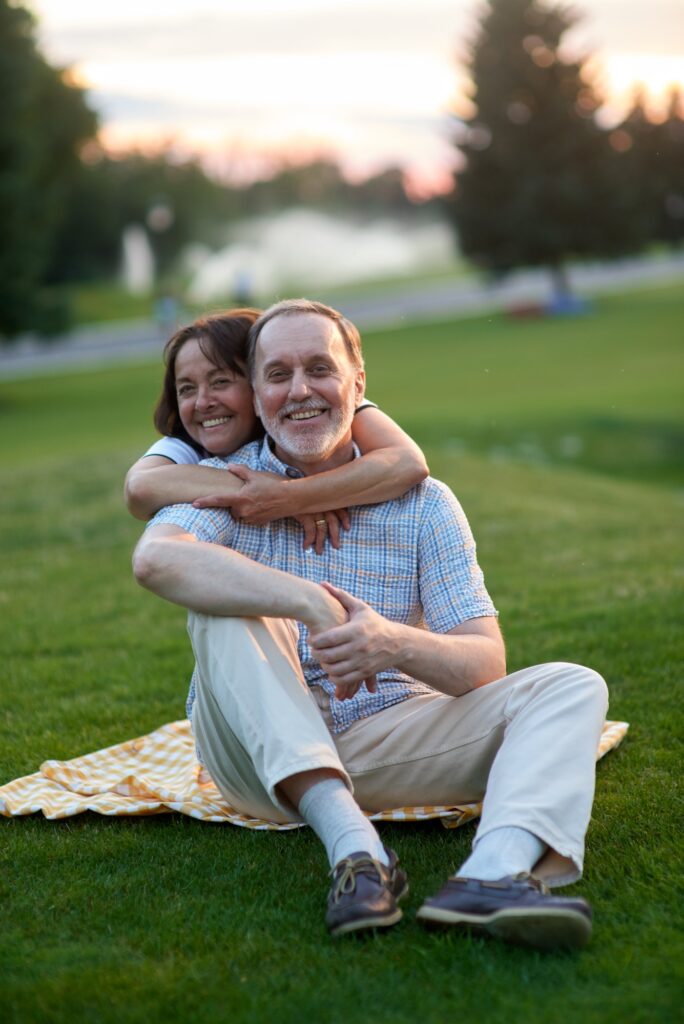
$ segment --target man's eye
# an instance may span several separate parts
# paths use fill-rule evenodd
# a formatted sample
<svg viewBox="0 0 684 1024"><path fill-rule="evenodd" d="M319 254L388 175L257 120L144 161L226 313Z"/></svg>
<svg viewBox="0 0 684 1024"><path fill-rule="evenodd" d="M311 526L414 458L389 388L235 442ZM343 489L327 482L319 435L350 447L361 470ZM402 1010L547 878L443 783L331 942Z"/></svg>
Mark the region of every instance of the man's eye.
<svg viewBox="0 0 684 1024"><path fill-rule="evenodd" d="M330 373L330 367L321 363L320 365L313 367L312 372L318 376L325 375Z"/></svg>
<svg viewBox="0 0 684 1024"><path fill-rule="evenodd" d="M276 371L272 371L269 375L268 379L271 381L280 381L286 379L286 373L280 369Z"/></svg>

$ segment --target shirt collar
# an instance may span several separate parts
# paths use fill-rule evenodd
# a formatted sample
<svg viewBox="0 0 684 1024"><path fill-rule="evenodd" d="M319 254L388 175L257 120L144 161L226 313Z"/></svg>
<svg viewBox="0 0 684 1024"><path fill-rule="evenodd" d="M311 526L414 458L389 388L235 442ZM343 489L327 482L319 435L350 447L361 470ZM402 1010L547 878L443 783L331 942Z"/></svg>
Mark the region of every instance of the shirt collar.
<svg viewBox="0 0 684 1024"><path fill-rule="evenodd" d="M277 457L274 451L274 442L267 434L263 440L261 445L260 458L261 467L266 470L295 479L303 478L305 474L302 471L283 462ZM353 459L359 458L361 454L356 444L352 442Z"/></svg>

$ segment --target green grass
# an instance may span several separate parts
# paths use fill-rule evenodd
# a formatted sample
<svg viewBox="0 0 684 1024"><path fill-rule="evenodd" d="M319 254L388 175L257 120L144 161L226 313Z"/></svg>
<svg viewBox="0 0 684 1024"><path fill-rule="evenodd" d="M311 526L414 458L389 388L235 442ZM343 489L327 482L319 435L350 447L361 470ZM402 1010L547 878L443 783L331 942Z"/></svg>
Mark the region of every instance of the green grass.
<svg viewBox="0 0 684 1024"><path fill-rule="evenodd" d="M154 314L155 298L153 294L134 295L129 292L120 284L113 282L98 282L70 286L67 290L71 317L75 325L115 321L152 318Z"/></svg>
<svg viewBox="0 0 684 1024"><path fill-rule="evenodd" d="M115 821L90 814L56 823L37 817L0 821L0 982L2 1019L14 1022L336 1022L477 1022L669 1024L681 1002L684 949L676 924L679 898L681 681L682 472L673 440L681 439L681 298L671 289L603 300L589 319L511 323L498 318L435 324L367 336L369 392L425 444L433 472L453 485L471 518L490 589L501 612L511 667L563 658L590 664L605 675L611 688L611 716L633 723L626 742L601 763L582 892L593 904L597 921L592 945L580 954L541 954L419 929L412 912L466 853L474 828L448 832L436 824L383 826L383 834L409 869L412 891L403 925L375 940L329 942L322 922L327 870L322 850L310 833L263 834L171 816ZM141 591L131 580L128 557L140 528L126 516L120 497L124 469L146 445L160 368L137 367L0 384L0 428L4 441L0 471L0 635L3 653L0 782L34 771L45 758L66 758L132 737L180 716L191 662L182 612ZM581 437L582 446L556 445L565 436Z"/></svg>

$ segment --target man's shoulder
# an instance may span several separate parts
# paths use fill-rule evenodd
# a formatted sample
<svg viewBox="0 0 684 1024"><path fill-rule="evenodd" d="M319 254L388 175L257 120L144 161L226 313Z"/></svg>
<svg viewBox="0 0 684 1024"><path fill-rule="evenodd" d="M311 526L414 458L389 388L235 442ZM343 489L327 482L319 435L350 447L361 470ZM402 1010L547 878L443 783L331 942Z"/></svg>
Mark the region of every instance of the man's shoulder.
<svg viewBox="0 0 684 1024"><path fill-rule="evenodd" d="M202 460L201 465L209 466L215 468L226 468L229 463L243 464L253 469L257 470L261 468L262 448L263 440L256 440L243 446L224 458L217 456Z"/></svg>
<svg viewBox="0 0 684 1024"><path fill-rule="evenodd" d="M389 500L388 504L401 502L418 507L430 507L443 505L445 507L459 505L458 500L449 486L439 479L430 476L405 493L397 498Z"/></svg>

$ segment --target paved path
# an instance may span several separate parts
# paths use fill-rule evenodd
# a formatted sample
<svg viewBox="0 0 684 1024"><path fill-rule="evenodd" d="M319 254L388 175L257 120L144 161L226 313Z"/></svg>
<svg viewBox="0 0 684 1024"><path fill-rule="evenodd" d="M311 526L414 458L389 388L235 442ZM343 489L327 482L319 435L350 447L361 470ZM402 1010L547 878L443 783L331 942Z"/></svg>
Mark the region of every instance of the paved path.
<svg viewBox="0 0 684 1024"><path fill-rule="evenodd" d="M433 319L474 315L545 302L549 296L549 277L543 271L527 271L510 275L502 283L487 285L474 280L413 284L409 282L405 288L381 291L367 296L350 295L348 299L337 293L334 303L363 330L380 327L392 327ZM67 335L46 342L30 337L23 338L13 345L0 347L0 380L84 368L160 358L166 338L155 324L148 321L131 321L82 327ZM684 251L656 259L632 259L604 265L583 265L572 268L570 278L573 287L580 296L623 290L636 286L680 281L684 287Z"/></svg>

